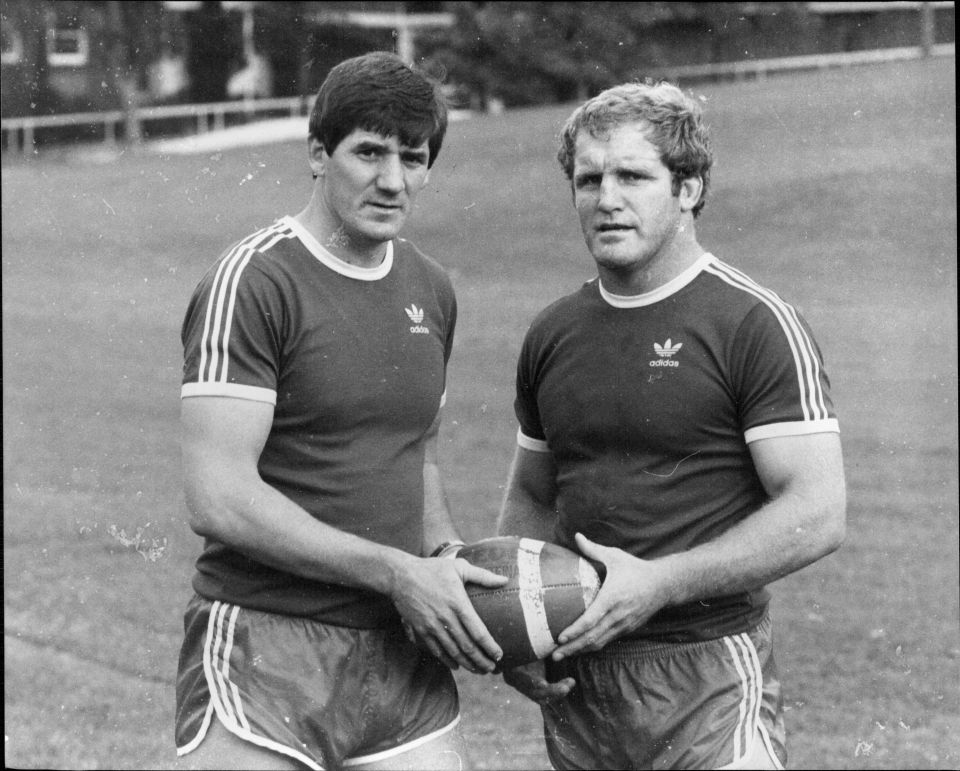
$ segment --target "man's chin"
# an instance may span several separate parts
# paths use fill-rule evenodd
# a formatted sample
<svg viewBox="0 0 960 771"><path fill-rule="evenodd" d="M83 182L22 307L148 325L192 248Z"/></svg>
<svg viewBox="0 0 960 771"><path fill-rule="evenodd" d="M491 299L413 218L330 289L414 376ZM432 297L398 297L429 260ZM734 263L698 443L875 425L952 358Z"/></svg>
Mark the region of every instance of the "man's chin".
<svg viewBox="0 0 960 771"><path fill-rule="evenodd" d="M361 227L357 228L356 236L360 239L372 242L384 242L392 240L398 236L406 218L397 221L383 222L364 222Z"/></svg>
<svg viewBox="0 0 960 771"><path fill-rule="evenodd" d="M593 252L593 257L598 265L614 271L619 270L628 269L640 262L642 257L637 250L601 248Z"/></svg>

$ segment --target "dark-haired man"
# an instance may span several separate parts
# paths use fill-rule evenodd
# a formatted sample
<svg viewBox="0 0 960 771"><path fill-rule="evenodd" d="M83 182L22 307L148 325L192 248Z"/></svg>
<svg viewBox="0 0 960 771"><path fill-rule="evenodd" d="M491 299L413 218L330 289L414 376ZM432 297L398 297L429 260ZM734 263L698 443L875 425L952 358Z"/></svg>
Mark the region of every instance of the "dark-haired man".
<svg viewBox="0 0 960 771"><path fill-rule="evenodd" d="M181 766L219 768L460 768L463 762L457 694L450 668L490 673L501 653L465 596L466 580L496 587L506 580L454 558L460 543L448 512L437 462L437 434L456 317L455 293L443 269L398 235L440 149L448 118L436 86L391 53L375 53L341 62L321 85L309 124L309 163L315 180L311 200L298 215L281 219L234 244L205 274L190 301L182 332L185 355L182 402L185 491L192 529L207 539L192 582L196 593L187 608L177 685L176 739Z"/></svg>

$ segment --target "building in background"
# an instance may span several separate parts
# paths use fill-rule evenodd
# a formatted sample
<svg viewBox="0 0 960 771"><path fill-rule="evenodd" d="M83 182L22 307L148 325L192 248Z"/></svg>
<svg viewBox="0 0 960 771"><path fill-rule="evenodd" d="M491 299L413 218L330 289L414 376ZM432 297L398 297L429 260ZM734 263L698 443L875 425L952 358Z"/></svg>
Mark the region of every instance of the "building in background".
<svg viewBox="0 0 960 771"><path fill-rule="evenodd" d="M2 99L0 113L4 117L126 109L131 101L141 105L187 102L208 102L313 93L333 65L345 58L371 50L394 50L413 60L416 29L449 26L454 19L441 2L316 2L237 0L205 0L120 2L71 0L1 0L0 9L0 66L2 70Z"/></svg>
<svg viewBox="0 0 960 771"><path fill-rule="evenodd" d="M345 58L372 50L392 50L421 63L474 106L534 104L579 98L620 80L643 76L664 67L950 42L955 40L954 2L748 2L744 3L476 2L315 2L292 0L140 0L0 0L0 114L3 118L132 109L143 106L309 95L314 93L331 67Z"/></svg>

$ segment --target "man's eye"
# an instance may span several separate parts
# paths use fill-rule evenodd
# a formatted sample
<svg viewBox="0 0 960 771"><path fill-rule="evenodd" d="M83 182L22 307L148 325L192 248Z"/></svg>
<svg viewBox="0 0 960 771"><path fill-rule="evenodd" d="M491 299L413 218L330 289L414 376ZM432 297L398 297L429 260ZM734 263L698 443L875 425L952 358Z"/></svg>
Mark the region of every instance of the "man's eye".
<svg viewBox="0 0 960 771"><path fill-rule="evenodd" d="M362 146L357 148L356 153L358 156L364 159L376 159L382 154L382 150L380 148L371 146Z"/></svg>

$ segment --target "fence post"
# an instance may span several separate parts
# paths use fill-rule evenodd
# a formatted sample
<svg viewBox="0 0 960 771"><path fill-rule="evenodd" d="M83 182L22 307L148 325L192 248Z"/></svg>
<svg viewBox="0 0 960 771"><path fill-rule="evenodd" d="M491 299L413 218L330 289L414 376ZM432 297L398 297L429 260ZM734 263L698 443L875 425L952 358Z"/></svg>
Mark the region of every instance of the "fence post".
<svg viewBox="0 0 960 771"><path fill-rule="evenodd" d="M924 58L931 56L935 40L934 8L931 2L920 2L920 9L921 41L921 51Z"/></svg>

